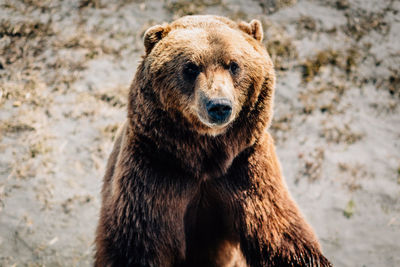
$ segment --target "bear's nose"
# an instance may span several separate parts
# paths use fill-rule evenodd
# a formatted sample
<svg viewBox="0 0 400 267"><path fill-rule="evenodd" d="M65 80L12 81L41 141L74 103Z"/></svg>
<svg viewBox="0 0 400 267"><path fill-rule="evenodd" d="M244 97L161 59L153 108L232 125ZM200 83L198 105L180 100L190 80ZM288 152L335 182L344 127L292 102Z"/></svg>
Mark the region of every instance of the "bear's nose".
<svg viewBox="0 0 400 267"><path fill-rule="evenodd" d="M216 98L218 99L213 99L207 102L206 107L210 120L214 123L221 124L227 121L232 112L232 105L231 101L225 98Z"/></svg>

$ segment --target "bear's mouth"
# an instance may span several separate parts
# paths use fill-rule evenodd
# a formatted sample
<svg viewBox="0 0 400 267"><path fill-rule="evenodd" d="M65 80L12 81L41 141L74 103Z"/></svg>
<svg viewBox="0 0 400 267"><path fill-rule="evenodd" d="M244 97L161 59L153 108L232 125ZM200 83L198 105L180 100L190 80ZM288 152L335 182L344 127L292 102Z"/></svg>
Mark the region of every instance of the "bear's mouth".
<svg viewBox="0 0 400 267"><path fill-rule="evenodd" d="M217 98L209 100L206 104L205 102L205 107L207 114L208 119L212 124L221 125L222 125L229 121L230 118L232 113L232 103L229 99L225 98Z"/></svg>
<svg viewBox="0 0 400 267"><path fill-rule="evenodd" d="M232 101L227 98L220 97L216 98L204 98L200 101L199 106L196 111L198 119L205 125L210 128L217 129L221 129L226 127L230 123L232 119L233 109Z"/></svg>
<svg viewBox="0 0 400 267"><path fill-rule="evenodd" d="M198 118L201 123L210 128L217 129L222 129L229 125L231 121L232 120L229 120L223 123L219 123L211 122L207 119L205 119L199 114L198 113Z"/></svg>
<svg viewBox="0 0 400 267"><path fill-rule="evenodd" d="M221 110L223 111L215 110L211 110L211 112L217 113L210 116L206 110L202 108L196 110L196 116L199 122L204 126L205 126L205 133L207 133L215 136L216 135L223 133L233 120L234 116L233 115L233 110L231 109ZM224 108L219 108L222 109Z"/></svg>

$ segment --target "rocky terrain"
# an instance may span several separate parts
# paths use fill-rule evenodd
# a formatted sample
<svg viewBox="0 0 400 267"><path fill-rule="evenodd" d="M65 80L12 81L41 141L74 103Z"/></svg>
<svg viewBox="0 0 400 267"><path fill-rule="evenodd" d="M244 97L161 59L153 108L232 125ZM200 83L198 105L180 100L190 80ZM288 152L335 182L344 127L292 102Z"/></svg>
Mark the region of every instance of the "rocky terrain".
<svg viewBox="0 0 400 267"><path fill-rule="evenodd" d="M282 166L290 191L319 236L325 253L335 266L352 267L400 266L400 0L263 0L243 1L235 0L165 1L116 0L112 1L98 0L63 1L59 0L0 0L0 266L90 266L92 262L94 233L99 212L101 180L116 130L126 117L126 100L128 89L143 51L142 35L149 26L190 14L219 14L238 20L260 19L265 29L264 42L276 66L278 79L275 103L275 117L270 130L274 137Z"/></svg>

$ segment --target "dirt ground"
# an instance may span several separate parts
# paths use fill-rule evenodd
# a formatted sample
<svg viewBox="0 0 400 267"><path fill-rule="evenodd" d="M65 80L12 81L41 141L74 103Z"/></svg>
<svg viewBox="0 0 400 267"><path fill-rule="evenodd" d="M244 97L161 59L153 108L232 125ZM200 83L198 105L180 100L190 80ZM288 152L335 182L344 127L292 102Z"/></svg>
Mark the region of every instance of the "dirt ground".
<svg viewBox="0 0 400 267"><path fill-rule="evenodd" d="M92 264L94 233L99 213L101 180L116 130L126 117L126 98L128 88L143 50L142 35L149 26L189 14L216 14L228 16L235 20L249 20L256 18L262 21L265 32L264 42L276 65L278 79L275 103L275 117L270 130L275 139L283 170L290 190L320 238L325 253L335 266L357 267L400 266L400 0L260 0L256 1L216 0L185 1L181 0L122 1L88 0L75 1L27 0L0 0L0 266L88 266Z"/></svg>

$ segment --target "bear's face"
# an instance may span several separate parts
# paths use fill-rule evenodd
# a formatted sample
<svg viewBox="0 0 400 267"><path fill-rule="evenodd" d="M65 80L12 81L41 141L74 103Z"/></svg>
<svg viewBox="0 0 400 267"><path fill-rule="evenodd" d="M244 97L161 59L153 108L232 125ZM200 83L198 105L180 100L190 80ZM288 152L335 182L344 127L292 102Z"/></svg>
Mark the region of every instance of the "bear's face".
<svg viewBox="0 0 400 267"><path fill-rule="evenodd" d="M194 16L183 18L169 25L154 26L146 32L145 37L146 56L144 60L150 76L152 87L158 97L163 109L173 116L179 113L186 119L194 130L202 134L215 135L223 133L240 115L244 106L253 104L262 87L261 83L272 69L272 64L268 55L260 43L262 36L261 24L257 21L246 23L237 24L224 18L208 16Z"/></svg>

